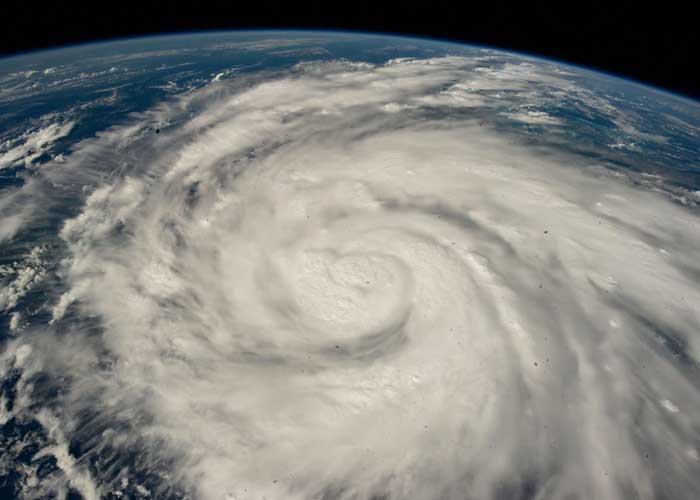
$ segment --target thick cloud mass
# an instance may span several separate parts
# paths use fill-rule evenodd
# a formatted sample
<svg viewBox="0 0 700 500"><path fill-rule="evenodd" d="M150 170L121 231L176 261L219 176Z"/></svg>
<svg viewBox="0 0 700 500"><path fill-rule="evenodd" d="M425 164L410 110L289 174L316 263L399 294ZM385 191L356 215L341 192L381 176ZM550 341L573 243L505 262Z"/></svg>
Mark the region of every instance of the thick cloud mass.
<svg viewBox="0 0 700 500"><path fill-rule="evenodd" d="M58 443L82 442L81 448L47 450L59 457L71 486L92 497L116 491L136 468L159 477L153 497L185 492L202 499L408 498L413 499L607 499L696 498L700 490L699 435L699 220L693 212L584 158L550 147L533 147L483 114L464 112L485 105L484 89L527 92L528 82L552 78L527 65L509 67L496 74L473 71L468 59L396 60L380 67L345 62L309 64L259 80L215 83L79 145L51 180L80 176L88 195L81 213L64 224L61 234L69 252L60 269L67 289L53 307L51 327L26 333L11 344L2 363L63 378L67 385L39 415ZM507 111L508 119L556 127L559 121L543 112Z"/></svg>

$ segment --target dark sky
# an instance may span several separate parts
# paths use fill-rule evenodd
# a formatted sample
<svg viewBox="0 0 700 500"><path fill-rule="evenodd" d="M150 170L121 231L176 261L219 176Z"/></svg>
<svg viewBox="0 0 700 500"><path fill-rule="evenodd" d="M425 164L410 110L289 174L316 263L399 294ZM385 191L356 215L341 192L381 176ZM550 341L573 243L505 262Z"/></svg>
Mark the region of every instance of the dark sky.
<svg viewBox="0 0 700 500"><path fill-rule="evenodd" d="M693 2L658 1L650 2L613 1L505 2L498 0L482 0L478 2L431 0L397 2L328 0L299 2L285 0L202 0L185 4L171 1L98 0L87 3L53 1L42 7L26 0L4 0L2 8L4 33L0 39L0 54L76 42L152 33L209 29L269 27L335 28L415 34L490 45L551 57L611 72L700 98L700 72L695 69L700 51L700 39L696 15L689 7Z"/></svg>

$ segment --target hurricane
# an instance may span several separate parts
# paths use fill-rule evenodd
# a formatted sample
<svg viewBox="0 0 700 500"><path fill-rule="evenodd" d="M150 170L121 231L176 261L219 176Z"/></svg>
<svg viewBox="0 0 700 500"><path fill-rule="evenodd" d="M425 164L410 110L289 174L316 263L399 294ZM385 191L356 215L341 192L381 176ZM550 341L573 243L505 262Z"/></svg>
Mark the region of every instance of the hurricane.
<svg viewBox="0 0 700 500"><path fill-rule="evenodd" d="M137 472L146 480L139 491L154 498L250 499L609 499L696 498L700 487L700 308L700 221L696 210L637 172L625 172L569 146L561 118L534 108L493 108L504 94L546 99L537 86L558 86L584 99L593 97L556 74L523 62L486 72L478 63L489 58L440 56L367 63L339 60L305 62L286 69L222 79L164 101L73 146L71 151L2 198L0 233L6 241L57 216L62 221L52 244L35 248L33 265L2 289L0 308L11 311L26 285L48 279L56 291L43 305L44 319L24 326L21 313L13 315L12 335L2 348L0 379L15 376L15 400L0 413L3 419L35 417L51 441L36 454L55 457L59 471L25 487L27 499L78 491L85 498L116 498ZM81 200L71 214L60 212L69 200ZM536 142L522 130L546 129ZM504 120L522 124L518 131L504 127ZM74 125L67 123L52 128L67 133ZM51 265L43 255L60 253Z"/></svg>

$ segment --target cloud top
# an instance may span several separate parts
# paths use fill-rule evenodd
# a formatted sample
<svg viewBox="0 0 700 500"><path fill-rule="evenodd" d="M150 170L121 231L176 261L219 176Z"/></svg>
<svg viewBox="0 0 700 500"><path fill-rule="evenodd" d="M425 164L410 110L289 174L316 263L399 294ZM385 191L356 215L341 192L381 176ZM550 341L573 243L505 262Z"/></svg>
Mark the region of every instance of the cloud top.
<svg viewBox="0 0 700 500"><path fill-rule="evenodd" d="M32 345L23 369L65 377L70 382L53 403L63 441L83 442L77 457L66 456L64 473L87 497L123 490L140 472L151 495L164 496L186 491L200 498L607 498L690 498L700 490L698 452L699 271L694 257L700 245L699 219L694 213L583 157L550 145L532 146L499 119L538 126L555 135L563 122L536 108L503 109L491 91L531 93L537 82L564 85L562 77L529 65L508 65L499 71L476 71L470 58L448 57L423 60L396 60L378 66L341 61L300 65L288 74L271 74L261 81L219 81L82 144L52 176L80 175L94 186L80 213L63 224L65 291L52 307L52 326L9 346L5 359L25 345ZM103 165L121 165L108 180L92 182ZM88 464L98 459L113 465L90 476ZM146 133L153 122L170 123L157 135Z"/></svg>

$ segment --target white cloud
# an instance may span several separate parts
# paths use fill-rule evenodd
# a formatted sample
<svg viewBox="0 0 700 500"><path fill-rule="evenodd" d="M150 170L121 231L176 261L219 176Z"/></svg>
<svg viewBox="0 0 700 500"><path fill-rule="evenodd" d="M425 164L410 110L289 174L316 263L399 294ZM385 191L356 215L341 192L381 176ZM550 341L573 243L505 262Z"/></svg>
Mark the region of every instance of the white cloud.
<svg viewBox="0 0 700 500"><path fill-rule="evenodd" d="M45 275L44 263L42 257L42 248L35 247L21 264L10 265L6 266L0 266L0 282L2 286L0 289L0 312L8 311L14 308L22 297L27 294L29 290L43 279Z"/></svg>
<svg viewBox="0 0 700 500"><path fill-rule="evenodd" d="M552 116L546 112L523 109L513 113L503 113L508 117L516 121L536 125L560 125L563 123L557 118Z"/></svg>
<svg viewBox="0 0 700 500"><path fill-rule="evenodd" d="M13 143L4 145L6 149L0 149L0 169L6 168L16 163L21 162L25 165L29 165L46 151L49 146L57 140L68 135L75 124L74 120L63 123L56 122L26 133L17 141L13 141Z"/></svg>
<svg viewBox="0 0 700 500"><path fill-rule="evenodd" d="M14 333L18 331L20 327L21 315L21 313L17 312L13 312L10 316L10 322L9 326L11 334L12 333Z"/></svg>
<svg viewBox="0 0 700 500"><path fill-rule="evenodd" d="M97 486L82 464L101 453L118 462L124 448L146 454L145 464L168 463L168 477L201 498L321 498L330 492L338 498L463 498L466 490L477 499L513 496L531 482L543 497L653 498L660 476L674 484L673 496L682 498L700 487L686 448L695 436L700 395L668 349L684 345L683 357L699 360L700 285L692 275L700 242L700 222L694 213L574 155L525 145L516 134L478 125L484 114L545 125L562 125L546 112L527 109L505 116L487 92L533 92L532 82L561 81L530 64L475 71L473 59L452 57L427 60L395 60L386 65L306 64L286 75L240 87L217 81L215 86L167 104L78 146L49 179L77 178L95 186L79 215L66 222L60 233L71 254L63 270L67 290L54 305L53 324L62 326L60 337L52 328L23 340L32 347L27 368L71 376L72 384L61 401L62 421L44 416L58 444L46 450L87 497L131 487L120 474ZM66 444L72 435L93 440L97 422L111 422L108 447L98 440L85 457L70 457ZM81 318L99 321L104 334L72 325L63 316L72 303ZM152 123L184 123L149 139L143 131ZM124 156L131 161L121 174L102 180L100 167L119 172ZM661 401L683 401L683 411L673 412ZM642 446L652 452L653 475ZM99 417L84 423L86 408Z"/></svg>

